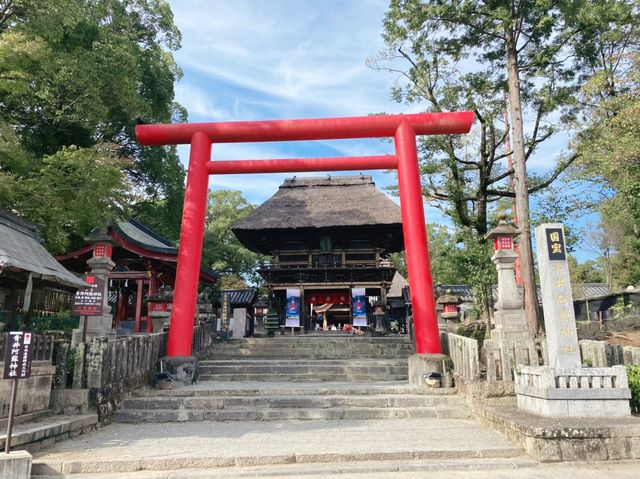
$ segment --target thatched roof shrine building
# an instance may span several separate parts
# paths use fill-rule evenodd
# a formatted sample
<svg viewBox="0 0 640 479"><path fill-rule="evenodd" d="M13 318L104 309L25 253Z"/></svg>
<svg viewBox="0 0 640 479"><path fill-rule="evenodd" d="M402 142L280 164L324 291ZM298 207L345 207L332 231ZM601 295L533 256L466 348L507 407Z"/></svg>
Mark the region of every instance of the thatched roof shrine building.
<svg viewBox="0 0 640 479"><path fill-rule="evenodd" d="M355 313L351 306L354 290L365 290L368 298L367 315L372 312L374 303L384 303L395 272L387 258L389 253L403 251L402 221L400 207L375 186L370 175L336 177L307 177L286 179L273 196L247 216L233 225L233 231L243 245L252 251L271 256L272 262L259 271L272 292L280 313L284 315L287 290L300 290L300 327L306 330L314 326L311 320L317 311L324 311L329 324L351 324Z"/></svg>

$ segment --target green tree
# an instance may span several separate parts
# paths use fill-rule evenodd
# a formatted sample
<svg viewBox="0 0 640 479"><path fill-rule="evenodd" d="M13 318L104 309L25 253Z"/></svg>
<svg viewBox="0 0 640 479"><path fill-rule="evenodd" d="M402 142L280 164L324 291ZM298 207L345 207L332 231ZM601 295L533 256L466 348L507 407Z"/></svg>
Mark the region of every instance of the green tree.
<svg viewBox="0 0 640 479"><path fill-rule="evenodd" d="M29 162L19 164L4 157L0 158L3 174L11 176L14 181L36 180L43 169L44 159L70 148L93 149L98 153L109 150L108 158L116 156L122 159L120 166L128 179L119 186L132 189L125 206L147 223L169 237L178 238L184 175L175 148L141 148L135 140L134 127L138 118L151 122L167 122L184 119L184 110L173 102L173 84L180 74L170 52L179 48L180 34L174 25L169 5L163 0L8 0L0 4L0 122L14 132L21 150L29 157ZM4 203L0 206L15 210L30 218L31 211L20 211L18 205L26 203L14 197L14 202ZM84 236L89 230L72 232L78 237ZM96 209L103 203L94 201Z"/></svg>
<svg viewBox="0 0 640 479"><path fill-rule="evenodd" d="M589 183L592 190L596 190L604 200L597 206L601 219L598 229L608 251L605 271L610 287L623 287L640 282L640 266L636 258L640 255L640 143L637 132L637 126L640 121L640 49L640 20L637 2L603 2L593 25L580 39L576 47L582 51L583 62L580 71L584 84L580 92L579 101L585 106L584 125L574 139L573 147L581 156L575 168L575 176Z"/></svg>
<svg viewBox="0 0 640 479"><path fill-rule="evenodd" d="M625 2L601 0L591 2L570 0L553 2L524 0L392 0L385 21L384 38L392 53L391 59L401 58L409 62L409 68L396 70L406 81L405 86L395 89L396 97L407 101L428 100L431 110L472 108L480 121L480 130L470 153L464 139L447 138L430 140L425 153L425 173L440 178L440 185L428 184L427 197L448 201L449 213L458 223L475 228L477 233L483 234L487 223L487 203L503 197L514 197L521 230L520 247L525 306L531 331L538 332L536 292L530 232L529 193L550 183L581 154L575 151L559 157L555 170L546 178L534 178L526 173L526 162L538 144L553 135L555 128L547 126L551 118L561 116L561 122L571 120L581 68L594 58L593 51L579 46L587 37L593 46L599 43L594 34L601 31L606 22L620 22L607 9L608 5ZM503 145L505 132L510 126L512 135L513 171L501 169L496 163L510 153ZM511 125L499 127L502 94L508 95ZM496 186L513 174L513 192ZM525 134L524 115L529 117L533 126L529 134ZM469 175L474 175L475 181L469 186Z"/></svg>
<svg viewBox="0 0 640 479"><path fill-rule="evenodd" d="M478 237L477 232L470 228L450 228L444 225L430 224L427 227L431 272L434 285L441 284L461 284L471 286L475 296L479 314L485 318L491 315L492 307L492 288L497 278L495 267L491 261L491 249L483 237ZM391 261L401 274L406 275L406 267L403 253L391 255Z"/></svg>
<svg viewBox="0 0 640 479"><path fill-rule="evenodd" d="M231 229L234 223L247 215L253 210L254 206L247 202L240 191L218 190L209 192L203 247L202 263L225 275L236 276L253 283L260 283L260 278L256 272L261 257L245 248L234 235Z"/></svg>

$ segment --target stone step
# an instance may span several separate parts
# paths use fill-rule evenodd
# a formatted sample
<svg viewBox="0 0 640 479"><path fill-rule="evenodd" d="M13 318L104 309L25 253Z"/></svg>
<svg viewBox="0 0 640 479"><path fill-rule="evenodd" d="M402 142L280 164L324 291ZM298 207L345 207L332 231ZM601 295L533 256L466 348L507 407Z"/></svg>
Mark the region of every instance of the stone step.
<svg viewBox="0 0 640 479"><path fill-rule="evenodd" d="M364 421L328 421L320 422L298 421L263 422L257 421L200 422L155 424L115 424L82 438L64 442L34 459L33 475L66 475L119 473L124 477L133 477L145 471L177 471L192 469L203 474L183 477L212 477L217 474L249 472L251 468L274 466L292 466L290 476L283 469L280 477L297 477L296 468L304 472L304 466L338 468L348 464L363 468L390 462L409 464L415 461L428 461L432 467L443 461L469 461L474 463L460 466L465 469L483 469L481 459L512 459L514 464L521 460L523 451L496 433L470 420L418 418L414 420ZM371 477L364 468L362 478ZM177 476L165 473L164 478ZM508 473L498 477L509 477Z"/></svg>
<svg viewBox="0 0 640 479"><path fill-rule="evenodd" d="M293 336L287 335L277 335L273 337L256 337L232 339L224 341L216 342L215 345L252 344L294 343L299 344L303 344L307 343L314 344L370 344L374 343L387 344L413 344L408 336L355 336L340 334L336 335L320 334L310 334Z"/></svg>
<svg viewBox="0 0 640 479"><path fill-rule="evenodd" d="M335 365L315 364L303 365L294 363L275 365L267 362L262 364L240 365L235 364L203 365L200 366L200 375L221 374L293 374L325 375L330 374L390 374L400 374L406 376L408 371L408 364L394 365L395 364L387 365Z"/></svg>
<svg viewBox="0 0 640 479"><path fill-rule="evenodd" d="M38 419L34 421L15 425L12 432L11 443L12 449L24 449L32 451L51 446L53 443L77 436L92 429L98 422L98 417L95 413L86 415L54 415ZM6 442L6 431L0 434L0 450L4 450Z"/></svg>
<svg viewBox="0 0 640 479"><path fill-rule="evenodd" d="M553 470L546 474L539 469L539 463L526 455L502 458L480 457L452 459L433 457L426 459L381 460L338 462L294 462L287 464L215 467L205 461L199 470L194 468L201 459L195 459L193 464L182 464L190 468L177 470L171 465L167 465L173 469L159 470L147 470L143 472L117 472L113 473L103 472L74 474L73 479L168 479L242 479L246 478L279 479L286 477L306 477L323 478L336 476L362 479L370 477L383 477L403 478L410 474L413 479L415 473L429 473L428 478L440 473L437 478L463 477L459 473L470 471L495 471L498 477L508 477L515 474L516 470L536 470L536 477L553 477ZM37 459L34 463L32 479L47 479L60 476L57 469L63 467L62 463L49 463ZM120 463L118 469L125 468L126 464Z"/></svg>
<svg viewBox="0 0 640 479"><path fill-rule="evenodd" d="M396 365L408 365L407 360L403 358L383 359L349 359L345 360L341 359L327 359L319 361L314 359L309 359L301 358L294 361L279 359L270 359L268 362L269 365L283 365L287 366L291 365L302 366L316 365L323 366L342 366L346 365L353 366L373 366ZM240 359L210 360L203 360L199 362L201 368L209 366L228 365L250 366L255 365L266 365L264 360L249 358L244 358Z"/></svg>
<svg viewBox="0 0 640 479"><path fill-rule="evenodd" d="M373 407L377 408L390 407L433 407L437 406L464 407L464 400L456 396L397 395L357 396L335 396L241 396L207 397L144 397L126 399L123 403L123 408L129 410L186 409L226 409L236 407L276 408L310 408L361 407Z"/></svg>
<svg viewBox="0 0 640 479"><path fill-rule="evenodd" d="M286 374L269 373L261 374L244 373L222 374L202 374L198 377L200 381L239 381L262 382L280 382L284 381L297 382L306 382L321 381L325 382L342 381L370 382L379 381L398 381L408 379L408 373L400 373L394 374L381 372L381 373L364 374L360 373L345 374L335 373L316 373L312 374L308 373L296 374L292 373Z"/></svg>
<svg viewBox="0 0 640 479"><path fill-rule="evenodd" d="M238 356L256 356L311 357L322 356L322 357L339 359L360 358L369 358L373 359L389 357L394 358L409 357L413 352L399 349L373 348L359 350L337 349L297 348L230 348L228 349L213 349L202 359L208 359L233 355Z"/></svg>
<svg viewBox="0 0 640 479"><path fill-rule="evenodd" d="M258 409L252 407L242 408L238 407L231 409L168 409L142 410L124 409L116 413L115 418L116 422L125 423L203 421L242 421L341 420L367 420L427 418L440 419L466 419L470 418L470 413L461 408L433 407L429 408L419 407L384 407L380 408L348 407L301 409L297 408L287 409L278 409L274 408Z"/></svg>
<svg viewBox="0 0 640 479"><path fill-rule="evenodd" d="M371 384L363 383L359 384L347 383L300 384L278 383L272 383L263 385L236 383L209 383L205 382L193 386L170 390L140 389L133 391L132 397L198 397L255 396L357 396L394 395L429 395L455 397L458 391L454 388L442 388L430 389L412 386L402 383L383 383Z"/></svg>

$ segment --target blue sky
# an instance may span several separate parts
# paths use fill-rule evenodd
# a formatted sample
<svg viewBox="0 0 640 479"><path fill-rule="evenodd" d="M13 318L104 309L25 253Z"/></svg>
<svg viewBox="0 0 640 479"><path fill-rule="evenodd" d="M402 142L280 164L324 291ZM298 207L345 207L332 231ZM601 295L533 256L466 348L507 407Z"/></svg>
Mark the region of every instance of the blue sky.
<svg viewBox="0 0 640 479"><path fill-rule="evenodd" d="M408 113L422 111L422 105L403 105L392 101L389 92L395 79L393 75L369 69L364 60L376 55L384 46L381 37L383 18L388 6L388 0L232 0L170 0L176 24L183 34L182 49L175 53L175 59L185 74L176 86L176 99L189 111L189 121L229 121L366 115L372 113ZM392 145L378 140L342 140L334 141L213 145L213 159L250 159L358 155L392 153ZM240 189L249 202L259 204L275 193L282 180L292 174L234 175L210 177L210 189ZM567 134L561 134L543 146L529 162L529 169L539 173L553 168L555 156L566 146ZM382 172L371 172L377 185L382 187L395 184L395 175ZM450 223L437 208L425 205L427 222ZM178 149L183 163L188 162L187 146ZM589 253L579 250L578 257L582 260Z"/></svg>

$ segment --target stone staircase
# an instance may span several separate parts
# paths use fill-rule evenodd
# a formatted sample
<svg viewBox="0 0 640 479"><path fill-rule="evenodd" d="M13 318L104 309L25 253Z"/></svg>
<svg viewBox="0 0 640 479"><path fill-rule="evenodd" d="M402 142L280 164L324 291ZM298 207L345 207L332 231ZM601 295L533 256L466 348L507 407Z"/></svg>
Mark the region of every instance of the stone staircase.
<svg viewBox="0 0 640 479"><path fill-rule="evenodd" d="M463 402L452 389L427 389L410 386L407 382L407 358L412 352L412 345L407 337L364 338L360 337L311 335L294 337L250 338L229 341L216 345L210 355L202 360L198 384L173 390L139 390L124 401L122 409L116 414L116 421L129 423L199 421L336 420L430 418L465 419L470 415Z"/></svg>
<svg viewBox="0 0 640 479"><path fill-rule="evenodd" d="M34 460L33 475L44 478L66 476L81 479L94 479L108 477L138 477L148 479L211 477L219 478L262 477L266 478L299 477L319 478L330 477L466 477L467 471L494 470L497 477L511 477L517 469L537 467L537 463L500 435L470 420L469 410L454 389L431 389L409 385L407 379L407 358L413 351L406 338L279 337L241 339L215 345L212 353L201 362L202 370L199 382L191 386L168 390L136 390L116 415L116 423L83 438L64 442Z"/></svg>

